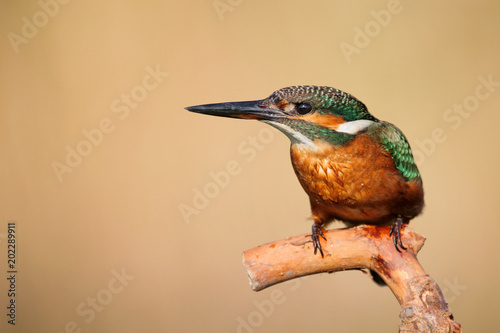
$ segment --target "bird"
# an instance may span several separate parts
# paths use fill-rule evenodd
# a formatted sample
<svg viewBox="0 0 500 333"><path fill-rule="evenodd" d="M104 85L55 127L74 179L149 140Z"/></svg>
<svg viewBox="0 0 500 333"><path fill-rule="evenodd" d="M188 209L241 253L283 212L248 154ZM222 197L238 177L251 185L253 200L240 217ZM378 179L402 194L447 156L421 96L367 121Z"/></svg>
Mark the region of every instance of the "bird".
<svg viewBox="0 0 500 333"><path fill-rule="evenodd" d="M407 250L401 239L402 228L423 211L424 197L422 177L415 162L409 142L401 130L393 124L374 117L362 102L349 93L328 86L298 85L279 89L265 99L237 102L216 103L185 107L191 112L214 116L258 120L274 127L290 138L290 153L292 165L299 182L309 197L313 221L311 236L315 255L319 252L324 259L321 237L326 241L324 234L325 226L334 221L342 221L349 227L360 225L379 225L390 226L389 234L397 251Z"/></svg>

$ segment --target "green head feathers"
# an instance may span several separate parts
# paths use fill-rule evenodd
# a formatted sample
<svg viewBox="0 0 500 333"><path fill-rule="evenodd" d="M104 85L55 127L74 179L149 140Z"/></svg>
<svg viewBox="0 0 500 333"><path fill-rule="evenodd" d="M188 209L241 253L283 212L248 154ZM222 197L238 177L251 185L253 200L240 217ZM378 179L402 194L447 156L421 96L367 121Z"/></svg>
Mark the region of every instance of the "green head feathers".
<svg viewBox="0 0 500 333"><path fill-rule="evenodd" d="M347 121L351 121L364 119L369 120L377 120L368 111L365 105L352 95L334 88L325 86L315 86L305 85L303 86L290 86L276 91L269 97L265 101L269 100L270 104L276 104L283 100L293 103L308 103L322 115L331 114L342 117Z"/></svg>

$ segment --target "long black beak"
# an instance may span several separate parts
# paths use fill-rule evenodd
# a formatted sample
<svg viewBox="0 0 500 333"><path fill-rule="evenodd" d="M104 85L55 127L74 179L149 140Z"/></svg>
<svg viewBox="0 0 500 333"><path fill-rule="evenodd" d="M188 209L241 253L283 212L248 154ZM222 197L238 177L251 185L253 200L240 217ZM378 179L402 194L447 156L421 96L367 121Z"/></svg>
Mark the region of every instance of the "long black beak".
<svg viewBox="0 0 500 333"><path fill-rule="evenodd" d="M280 109L268 108L262 104L264 100L254 100L256 101L233 102L209 104L187 107L186 108L187 110L192 112L216 116L247 119L266 120L276 119L285 115Z"/></svg>

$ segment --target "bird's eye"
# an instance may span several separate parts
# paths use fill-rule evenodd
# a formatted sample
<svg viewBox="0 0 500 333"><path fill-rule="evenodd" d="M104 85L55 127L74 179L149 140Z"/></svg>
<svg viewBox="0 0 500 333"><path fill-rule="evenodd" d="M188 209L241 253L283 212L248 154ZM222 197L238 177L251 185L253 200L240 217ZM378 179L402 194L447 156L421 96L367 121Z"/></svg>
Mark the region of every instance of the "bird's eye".
<svg viewBox="0 0 500 333"><path fill-rule="evenodd" d="M312 110L312 106L310 104L306 103L300 103L297 107L297 112L302 115L304 115L310 113Z"/></svg>

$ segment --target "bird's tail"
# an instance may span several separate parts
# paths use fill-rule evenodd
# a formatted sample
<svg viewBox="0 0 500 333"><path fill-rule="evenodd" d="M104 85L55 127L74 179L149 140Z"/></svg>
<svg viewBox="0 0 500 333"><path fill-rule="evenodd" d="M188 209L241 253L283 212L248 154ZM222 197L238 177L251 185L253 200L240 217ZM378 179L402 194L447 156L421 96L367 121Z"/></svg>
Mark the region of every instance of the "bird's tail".
<svg viewBox="0 0 500 333"><path fill-rule="evenodd" d="M380 275L376 272L372 270L370 270L370 273L372 277L374 282L378 285L382 287L387 285Z"/></svg>

